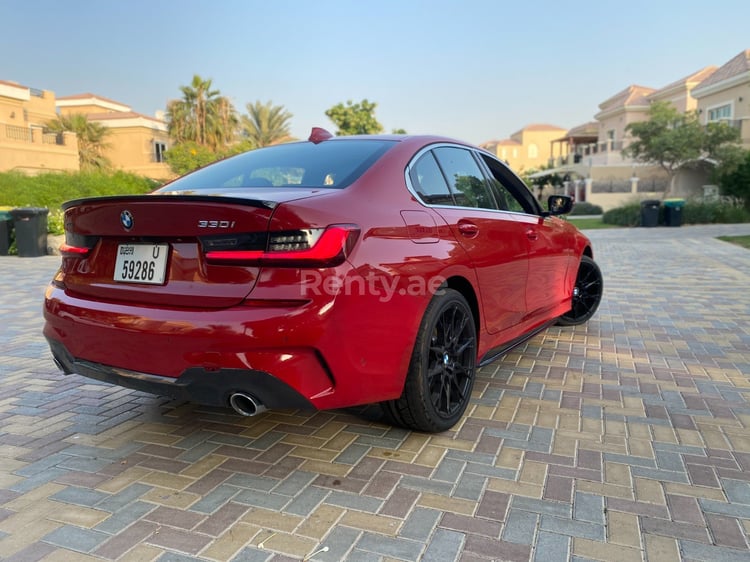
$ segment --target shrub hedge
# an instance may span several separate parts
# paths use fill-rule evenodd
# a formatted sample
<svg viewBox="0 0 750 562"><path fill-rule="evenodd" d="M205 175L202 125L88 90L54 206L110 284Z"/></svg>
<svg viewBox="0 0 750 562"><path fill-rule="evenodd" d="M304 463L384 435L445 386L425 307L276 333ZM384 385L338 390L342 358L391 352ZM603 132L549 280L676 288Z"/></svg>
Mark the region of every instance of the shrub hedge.
<svg viewBox="0 0 750 562"><path fill-rule="evenodd" d="M12 208L21 207L44 207L50 210L48 217L48 231L53 234L63 234L63 216L60 207L66 200L97 196L142 194L150 192L159 187L159 183L134 174L119 171L109 172L49 173L31 176L16 172L8 172L0 173L0 207Z"/></svg>
<svg viewBox="0 0 750 562"><path fill-rule="evenodd" d="M682 224L689 224L745 223L750 221L750 211L742 207L731 203L721 202L707 202L696 200L687 200L682 211ZM603 214L602 221L607 224L622 226L639 226L641 222L641 207L639 202L634 202L608 211ZM663 204L660 208L659 224L665 225Z"/></svg>
<svg viewBox="0 0 750 562"><path fill-rule="evenodd" d="M140 176L120 171L113 172L49 173L31 176L15 172L0 173L0 206L21 207L45 207L51 210L59 209L64 201L78 198L111 195L140 194L147 193L158 187L158 183Z"/></svg>
<svg viewBox="0 0 750 562"><path fill-rule="evenodd" d="M683 222L687 224L739 223L750 222L750 210L737 205L718 202L697 202L689 201L685 206L683 210Z"/></svg>
<svg viewBox="0 0 750 562"><path fill-rule="evenodd" d="M576 202L573 207L569 215L601 215L603 211L602 207L588 202Z"/></svg>
<svg viewBox="0 0 750 562"><path fill-rule="evenodd" d="M611 209L603 213L602 220L605 224L609 224L621 226L638 226L641 222L641 214L640 203L631 203L624 206Z"/></svg>

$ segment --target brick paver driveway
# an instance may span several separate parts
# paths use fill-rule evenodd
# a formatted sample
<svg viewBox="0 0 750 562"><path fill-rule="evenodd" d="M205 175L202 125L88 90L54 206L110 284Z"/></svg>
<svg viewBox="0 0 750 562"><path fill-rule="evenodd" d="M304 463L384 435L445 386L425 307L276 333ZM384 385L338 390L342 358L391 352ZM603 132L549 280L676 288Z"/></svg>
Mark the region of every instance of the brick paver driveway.
<svg viewBox="0 0 750 562"><path fill-rule="evenodd" d="M712 238L717 233L750 233L750 226L599 230L590 233L607 283L601 311L586 327L550 329L480 373L468 415L452 432L430 436L380 425L372 411L303 413L273 412L246 419L229 412L182 404L57 373L40 333L42 292L59 259L0 257L0 558L11 560L426 560L698 560L750 560L750 252Z"/></svg>

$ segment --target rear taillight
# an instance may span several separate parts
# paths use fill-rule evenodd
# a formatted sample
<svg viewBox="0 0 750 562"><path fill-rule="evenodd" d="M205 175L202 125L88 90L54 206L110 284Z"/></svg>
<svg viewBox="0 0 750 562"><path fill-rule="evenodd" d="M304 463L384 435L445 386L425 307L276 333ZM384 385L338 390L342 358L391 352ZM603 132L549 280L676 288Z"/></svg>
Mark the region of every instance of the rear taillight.
<svg viewBox="0 0 750 562"><path fill-rule="evenodd" d="M359 234L359 227L345 223L344 225L331 225L326 228L276 232L268 233L264 248L255 248L244 245L238 240L227 237L202 241L207 261L214 264L267 265L293 267L322 267L338 265L346 259L355 244Z"/></svg>
<svg viewBox="0 0 750 562"><path fill-rule="evenodd" d="M60 252L63 257L70 257L85 258L98 242L99 238L95 236L91 236L81 235L67 230L65 236L66 240L60 247Z"/></svg>
<svg viewBox="0 0 750 562"><path fill-rule="evenodd" d="M68 257L86 257L91 248L74 246L64 243L60 245L59 251L62 255Z"/></svg>

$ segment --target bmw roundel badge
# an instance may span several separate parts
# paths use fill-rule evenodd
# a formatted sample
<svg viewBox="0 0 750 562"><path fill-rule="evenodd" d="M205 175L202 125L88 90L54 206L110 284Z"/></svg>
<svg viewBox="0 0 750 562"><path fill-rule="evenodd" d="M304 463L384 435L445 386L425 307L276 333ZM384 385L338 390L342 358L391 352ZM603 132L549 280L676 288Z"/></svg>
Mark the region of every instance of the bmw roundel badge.
<svg viewBox="0 0 750 562"><path fill-rule="evenodd" d="M134 220L133 216L131 212L127 210L123 210L120 215L121 222L123 226L126 230L130 230L134 224Z"/></svg>

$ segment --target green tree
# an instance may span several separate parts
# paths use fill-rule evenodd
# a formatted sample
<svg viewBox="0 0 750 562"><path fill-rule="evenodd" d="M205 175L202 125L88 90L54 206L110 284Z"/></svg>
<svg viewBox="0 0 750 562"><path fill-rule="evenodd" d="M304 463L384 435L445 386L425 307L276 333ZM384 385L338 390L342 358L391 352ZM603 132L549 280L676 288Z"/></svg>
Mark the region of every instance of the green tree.
<svg viewBox="0 0 750 562"><path fill-rule="evenodd" d="M373 114L377 104L364 99L362 102L354 104L351 100L347 101L345 105L340 103L328 109L325 113L338 128L337 135L375 134L383 132L383 127L377 120Z"/></svg>
<svg viewBox="0 0 750 562"><path fill-rule="evenodd" d="M222 155L204 145L199 144L193 141L186 141L174 145L165 152L165 158L171 170L177 174L182 175L220 159Z"/></svg>
<svg viewBox="0 0 750 562"><path fill-rule="evenodd" d="M172 171L178 175L182 175L207 165L216 161L254 148L248 140L244 140L233 144L221 150L213 150L208 147L192 141L187 141L173 145L165 153L165 159Z"/></svg>
<svg viewBox="0 0 750 562"><path fill-rule="evenodd" d="M254 104L246 103L247 115L241 115L241 127L243 134L252 145L257 148L273 145L290 138L290 120L292 116L283 106L274 106L270 100L264 104L257 100Z"/></svg>
<svg viewBox="0 0 750 562"><path fill-rule="evenodd" d="M705 128L703 149L707 157L721 162L725 158L733 158L740 155L740 151L741 133L739 128L732 127L724 121L708 123Z"/></svg>
<svg viewBox="0 0 750 562"><path fill-rule="evenodd" d="M723 148L728 144L739 142L739 131L724 123L712 123L705 127L699 122L697 111L681 112L670 103L661 100L651 103L648 120L629 124L626 129L633 137L631 144L624 149L623 153L641 162L659 165L669 177L667 194L671 190L674 177L680 168L698 165L702 157L716 161L724 153Z"/></svg>
<svg viewBox="0 0 750 562"><path fill-rule="evenodd" d="M70 132L76 133L78 144L79 161L81 170L100 170L110 167L110 161L102 154L110 145L105 141L111 130L102 124L89 121L85 114L75 113L67 115L62 115L46 124L48 130L55 133Z"/></svg>
<svg viewBox="0 0 750 562"><path fill-rule="evenodd" d="M171 137L176 143L191 141L209 148L214 151L227 145L235 139L238 121L235 109L228 98L220 95L220 91L212 88L212 79L205 80L198 75L194 75L192 82L189 86L181 86L182 99L169 101L167 107L167 116L168 130Z"/></svg>
<svg viewBox="0 0 750 562"><path fill-rule="evenodd" d="M727 156L722 162L717 169L716 178L724 195L735 197L742 200L746 209L750 210L750 150L746 150L738 149Z"/></svg>

